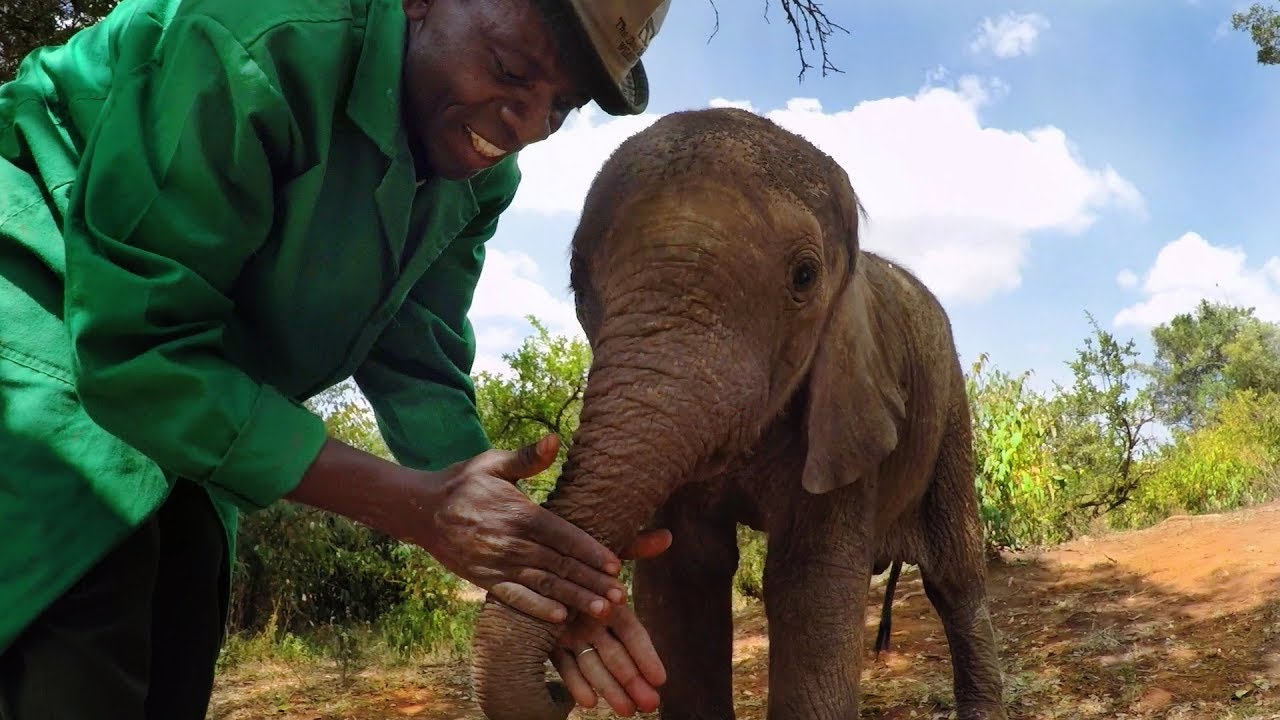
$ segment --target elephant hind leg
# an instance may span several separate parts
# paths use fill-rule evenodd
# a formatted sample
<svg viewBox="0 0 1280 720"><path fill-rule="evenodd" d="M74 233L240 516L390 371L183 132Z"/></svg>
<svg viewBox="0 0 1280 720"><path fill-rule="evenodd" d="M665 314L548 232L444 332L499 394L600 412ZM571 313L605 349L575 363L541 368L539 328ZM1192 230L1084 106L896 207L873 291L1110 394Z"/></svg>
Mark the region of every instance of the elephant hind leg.
<svg viewBox="0 0 1280 720"><path fill-rule="evenodd" d="M925 496L921 509L920 530L923 547L920 569L926 594L941 619L949 645L953 672L953 684L959 720L1007 720L1003 699L1002 678L994 634L987 603L985 553L973 476L972 448L966 417L960 417L953 425L942 445L933 483Z"/></svg>

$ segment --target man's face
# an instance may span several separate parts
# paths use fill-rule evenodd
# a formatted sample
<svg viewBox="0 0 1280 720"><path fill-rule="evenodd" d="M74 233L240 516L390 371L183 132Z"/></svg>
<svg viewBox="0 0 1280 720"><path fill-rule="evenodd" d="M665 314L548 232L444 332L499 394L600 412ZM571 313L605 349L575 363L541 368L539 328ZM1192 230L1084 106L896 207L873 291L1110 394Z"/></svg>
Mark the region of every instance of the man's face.
<svg viewBox="0 0 1280 720"><path fill-rule="evenodd" d="M405 71L405 117L420 173L430 173L450 179L464 179L528 145L546 138L560 128L568 112L589 102L582 67L568 67L569 60L558 52L553 32L537 7L529 0L403 0L408 26Z"/></svg>

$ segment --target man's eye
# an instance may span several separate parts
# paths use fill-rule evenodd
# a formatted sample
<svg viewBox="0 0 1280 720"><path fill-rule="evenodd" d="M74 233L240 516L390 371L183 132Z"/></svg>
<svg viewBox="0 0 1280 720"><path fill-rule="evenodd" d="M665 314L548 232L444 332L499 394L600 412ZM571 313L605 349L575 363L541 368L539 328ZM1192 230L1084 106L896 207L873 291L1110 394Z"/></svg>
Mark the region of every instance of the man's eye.
<svg viewBox="0 0 1280 720"><path fill-rule="evenodd" d="M521 75L508 69L499 56L495 53L494 58L498 70L498 74L504 79L513 82L522 83L526 80Z"/></svg>

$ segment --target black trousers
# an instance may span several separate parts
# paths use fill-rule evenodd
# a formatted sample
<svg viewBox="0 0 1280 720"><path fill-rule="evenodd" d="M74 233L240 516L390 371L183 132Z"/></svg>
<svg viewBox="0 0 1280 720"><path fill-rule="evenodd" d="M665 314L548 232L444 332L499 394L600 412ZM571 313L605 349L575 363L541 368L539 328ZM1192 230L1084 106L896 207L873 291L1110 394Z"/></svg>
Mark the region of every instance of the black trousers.
<svg viewBox="0 0 1280 720"><path fill-rule="evenodd" d="M157 513L113 550L50 607L0 656L0 720L68 720L110 718L121 720L203 720L207 712L217 657L224 637L227 608L227 550L224 530L204 489L180 480Z"/></svg>

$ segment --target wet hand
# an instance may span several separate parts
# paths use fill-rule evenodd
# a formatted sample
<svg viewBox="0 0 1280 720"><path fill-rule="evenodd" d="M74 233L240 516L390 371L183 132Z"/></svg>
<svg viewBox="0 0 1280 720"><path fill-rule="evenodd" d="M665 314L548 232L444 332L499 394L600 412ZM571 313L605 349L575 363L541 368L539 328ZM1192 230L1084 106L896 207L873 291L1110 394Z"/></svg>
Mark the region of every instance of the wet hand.
<svg viewBox="0 0 1280 720"><path fill-rule="evenodd" d="M450 571L490 592L501 602L545 622L562 623L572 609L596 618L606 617L616 604L625 602L625 590L616 576L622 565L618 557L580 528L531 501L514 483L542 472L555 461L558 438L550 434L537 443L515 451L490 450L435 474L436 495L427 508L431 528L421 544Z"/></svg>
<svg viewBox="0 0 1280 720"><path fill-rule="evenodd" d="M637 712L653 712L659 705L658 687L666 682L665 670L647 633L629 606L623 605L614 609L605 621L581 615L575 618L561 636L551 659L575 702L583 707L594 707L598 696L603 697L617 715L630 716ZM671 535L666 529L642 533L622 557L627 558L647 558L657 556L671 545Z"/></svg>

